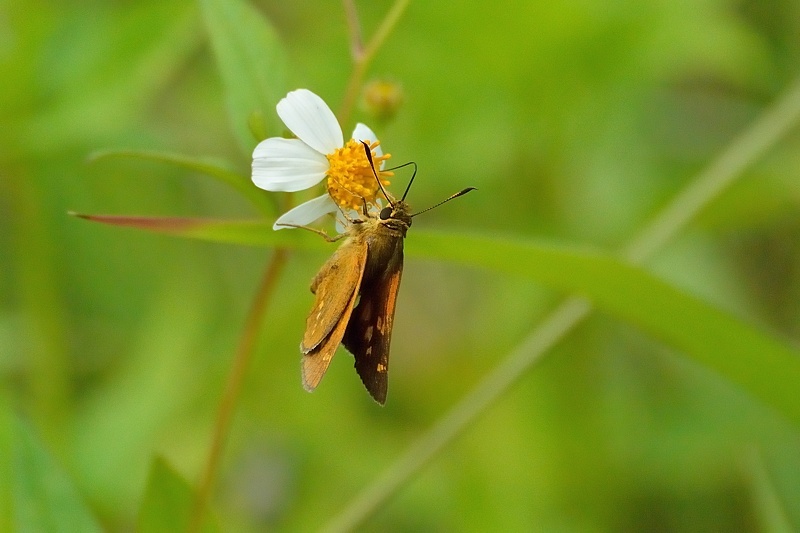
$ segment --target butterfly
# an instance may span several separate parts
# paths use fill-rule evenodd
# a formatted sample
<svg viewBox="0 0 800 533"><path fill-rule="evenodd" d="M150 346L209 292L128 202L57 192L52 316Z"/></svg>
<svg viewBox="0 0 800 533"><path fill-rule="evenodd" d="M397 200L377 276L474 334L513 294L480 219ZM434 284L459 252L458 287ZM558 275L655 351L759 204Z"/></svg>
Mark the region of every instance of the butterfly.
<svg viewBox="0 0 800 533"><path fill-rule="evenodd" d="M311 291L315 296L315 301L307 320L306 329L301 343L302 361L302 383L306 390L313 391L323 378L340 343L354 356L356 370L369 394L381 405L385 404L387 394L390 345L397 297L403 269L404 240L415 216L475 189L470 187L419 213L411 214L405 199L416 174L416 169L401 200L393 200L377 180L389 205L379 210L370 211L365 203L361 218L348 219L344 234L332 238L323 232L308 228L322 235L331 242L344 238L344 242L323 266L312 280ZM369 145L363 142L366 155L375 174L374 165Z"/></svg>

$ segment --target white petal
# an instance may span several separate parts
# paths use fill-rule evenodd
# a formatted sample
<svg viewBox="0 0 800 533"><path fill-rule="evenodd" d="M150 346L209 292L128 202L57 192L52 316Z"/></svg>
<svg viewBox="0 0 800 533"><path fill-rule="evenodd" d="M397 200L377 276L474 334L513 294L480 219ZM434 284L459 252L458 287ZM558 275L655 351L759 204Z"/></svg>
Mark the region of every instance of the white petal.
<svg viewBox="0 0 800 533"><path fill-rule="evenodd" d="M306 189L320 182L324 177L329 168L329 164L325 156L312 149L304 143L296 139L269 138L258 144L253 152L252 179L255 185L263 189L273 191L297 191Z"/></svg>
<svg viewBox="0 0 800 533"><path fill-rule="evenodd" d="M329 154L342 147L344 143L342 131L334 114L323 100L311 91L304 89L299 89L289 93L277 105L277 112L284 123L299 139L322 154Z"/></svg>
<svg viewBox="0 0 800 533"><path fill-rule="evenodd" d="M369 127L362 123L357 123L354 129L353 133L352 138L358 141L366 141L370 144L378 140L377 136L375 134ZM379 156L383 154L380 144L375 150L375 155ZM383 166L381 163L381 168Z"/></svg>
<svg viewBox="0 0 800 533"><path fill-rule="evenodd" d="M291 224L301 226L307 225L324 215L338 210L336 205L327 193L326 194L299 205L285 213L278 218L273 226L273 230L288 229L280 224Z"/></svg>
<svg viewBox="0 0 800 533"><path fill-rule="evenodd" d="M346 230L346 222L340 214L336 219L335 227L338 234L343 234Z"/></svg>
<svg viewBox="0 0 800 533"><path fill-rule="evenodd" d="M354 129L353 133L352 138L358 141L366 141L370 143L377 141L377 137L373 131L369 127L362 123L357 123Z"/></svg>

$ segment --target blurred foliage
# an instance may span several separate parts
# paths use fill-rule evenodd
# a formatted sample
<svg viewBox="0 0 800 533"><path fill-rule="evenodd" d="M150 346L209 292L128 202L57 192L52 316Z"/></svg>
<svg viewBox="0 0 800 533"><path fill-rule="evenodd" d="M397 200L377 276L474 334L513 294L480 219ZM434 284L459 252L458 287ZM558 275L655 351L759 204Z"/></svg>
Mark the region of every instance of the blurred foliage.
<svg viewBox="0 0 800 533"><path fill-rule="evenodd" d="M81 530L178 527L207 454L211 429L246 313L270 251L87 224L66 212L254 219L272 211L273 200L249 196L178 161L86 157L102 149L181 154L243 177L249 174L248 130L280 134L273 104L286 89L308 86L337 108L352 69L344 13L338 2L197 2L173 1L51 3L34 0L0 5L0 276L0 529ZM227 531L318 529L503 359L562 296L516 271L484 271L438 260L458 252L426 253L424 229L440 228L457 243L464 233L558 244L560 249L616 251L793 82L800 62L800 2L785 0L531 3L511 0L501 3L412 3L380 52L369 74L402 87L402 104L390 120L375 120L363 106L355 118L372 125L397 164L414 159L421 169L409 198L423 208L470 184L481 191L417 218L407 246L421 229L418 253L407 260L394 334L391 390L386 408L378 408L363 391L347 354L340 352L319 389L310 395L300 388L297 346L311 300L307 284L331 248L323 245L294 252L271 303L232 429L213 503L215 520ZM691 357L691 347L652 337L642 324L605 309L580 326L370 519L373 530L745 530L800 529L800 432L793 422ZM786 137L646 265L650 272L714 308L794 347L800 334L799 135ZM274 69L284 80L255 77L252 84L231 85L231 50L218 40L218 31L244 15L238 51L264 46L248 69ZM370 35L392 3L357 2L365 35ZM616 304L656 310L656 294L619 292ZM771 375L757 364L736 371L762 381ZM251 22L257 14L273 29ZM410 177L399 171L395 188Z"/></svg>

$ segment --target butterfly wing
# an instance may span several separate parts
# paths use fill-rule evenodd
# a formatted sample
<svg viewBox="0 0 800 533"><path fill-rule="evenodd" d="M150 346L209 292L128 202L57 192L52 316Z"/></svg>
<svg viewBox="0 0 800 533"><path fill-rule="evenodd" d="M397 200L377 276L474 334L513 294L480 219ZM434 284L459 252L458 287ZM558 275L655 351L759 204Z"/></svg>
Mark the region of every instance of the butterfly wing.
<svg viewBox="0 0 800 533"><path fill-rule="evenodd" d="M312 281L311 292L315 294L314 306L309 314L301 348L302 353L308 353L329 337L345 312L358 289L363 275L367 252L366 244L360 240L348 239L323 266Z"/></svg>
<svg viewBox="0 0 800 533"><path fill-rule="evenodd" d="M386 256L391 258L390 264L384 268L377 269L381 274L371 275L365 274L361 282L361 297L351 316L342 341L345 346L355 357L355 367L364 385L375 401L382 405L386 402L388 383L388 362L391 337L396 301L403 268L403 238L397 238L395 246L400 247L394 253ZM368 265L366 270L371 273L373 265Z"/></svg>
<svg viewBox="0 0 800 533"><path fill-rule="evenodd" d="M362 241L350 240L343 244L322 268L312 282L311 290L316 294L314 306L307 320L307 329L301 344L302 358L302 380L304 388L309 391L313 391L322 379L345 332L357 299L367 257L367 245Z"/></svg>

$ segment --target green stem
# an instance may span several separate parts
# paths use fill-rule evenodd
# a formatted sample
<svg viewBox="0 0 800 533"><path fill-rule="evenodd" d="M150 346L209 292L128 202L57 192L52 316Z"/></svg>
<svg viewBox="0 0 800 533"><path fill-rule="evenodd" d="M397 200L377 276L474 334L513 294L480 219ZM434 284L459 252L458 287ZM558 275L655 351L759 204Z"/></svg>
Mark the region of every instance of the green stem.
<svg viewBox="0 0 800 533"><path fill-rule="evenodd" d="M348 27L348 32L350 36L351 52L354 60L361 57L363 53L363 42L361 34L360 25L354 0L343 0L343 6L345 11L345 15Z"/></svg>
<svg viewBox="0 0 800 533"><path fill-rule="evenodd" d="M591 305L581 298L571 298L566 300L555 310L502 362L431 428L416 441L396 460L350 502L343 511L322 529L327 533L352 531L373 513L387 500L416 472L441 450L473 420L514 384L535 361L591 312Z"/></svg>
<svg viewBox="0 0 800 533"><path fill-rule="evenodd" d="M48 224L53 215L45 208L44 193L37 189L37 183L23 166L7 169L0 192L13 200L3 215L11 229L10 253L3 255L3 269L9 269L16 278L20 309L27 338L25 344L19 348L24 356L19 360L28 366L30 404L34 421L49 445L59 456L63 456L66 449L64 435L71 398L71 382L74 378L69 353L66 348L69 344L64 299L59 283L59 265L64 256L59 244L52 239L53 232Z"/></svg>
<svg viewBox="0 0 800 533"><path fill-rule="evenodd" d="M625 258L636 264L640 264L656 252L683 228L705 207L728 187L745 169L756 161L795 126L800 116L800 80L798 80L771 107L764 111L755 123L730 142L725 150L646 226L636 235L622 253Z"/></svg>
<svg viewBox="0 0 800 533"><path fill-rule="evenodd" d="M363 50L359 47L354 47L354 69L349 79L338 115L341 124L347 123L352 115L367 70L377 52L384 43L400 19L408 5L410 0L396 0L386 15L367 45ZM348 15L349 27L351 27L351 42L360 44L360 35L356 41L357 24L354 8L350 7L345 2L345 8Z"/></svg>
<svg viewBox="0 0 800 533"><path fill-rule="evenodd" d="M212 489L214 487L224 447L242 387L264 319L268 305L287 258L287 252L282 249L277 249L268 264L254 300L252 304L238 345L233 363L220 404L214 428L211 446L204 470L195 498L195 502L188 531L193 533L200 531Z"/></svg>
<svg viewBox="0 0 800 533"><path fill-rule="evenodd" d="M517 381L551 347L565 336L591 312L591 306L583 300L574 297L566 300L530 333L528 337L485 378L431 428L421 436L391 465L348 504L343 511L327 524L325 531L349 531L354 529L371 515L418 471ZM717 197L747 168L793 129L800 119L800 80L798 80L768 110L764 111L756 122L739 136L661 212L635 236L622 252L623 256L633 263L640 264L653 255L689 223L693 217Z"/></svg>

